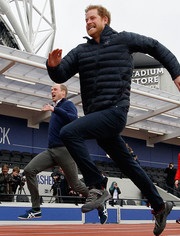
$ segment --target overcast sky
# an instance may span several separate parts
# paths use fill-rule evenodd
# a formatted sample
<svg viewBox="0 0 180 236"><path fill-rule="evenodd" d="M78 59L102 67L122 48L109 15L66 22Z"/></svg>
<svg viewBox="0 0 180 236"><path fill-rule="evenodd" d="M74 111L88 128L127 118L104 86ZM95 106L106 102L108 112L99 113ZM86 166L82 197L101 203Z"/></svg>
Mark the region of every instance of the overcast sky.
<svg viewBox="0 0 180 236"><path fill-rule="evenodd" d="M80 43L85 42L83 36L87 35L85 28L85 16L84 9L90 4L100 4L106 7L111 13L111 27L119 32L124 30L141 34L155 38L171 50L176 56L180 63L180 28L179 24L180 20L180 0L171 0L173 1L165 0L54 0L55 3L57 31L55 41L54 48L63 48L63 56L73 48L77 46Z"/></svg>

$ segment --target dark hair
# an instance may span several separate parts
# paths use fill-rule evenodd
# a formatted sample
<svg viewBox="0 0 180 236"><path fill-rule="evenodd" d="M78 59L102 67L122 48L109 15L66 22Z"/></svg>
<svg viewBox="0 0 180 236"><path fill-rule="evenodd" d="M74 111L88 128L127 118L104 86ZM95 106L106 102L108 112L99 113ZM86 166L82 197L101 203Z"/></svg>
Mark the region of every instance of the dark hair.
<svg viewBox="0 0 180 236"><path fill-rule="evenodd" d="M12 171L14 172L18 172L19 173L20 172L20 168L18 166L14 166Z"/></svg>
<svg viewBox="0 0 180 236"><path fill-rule="evenodd" d="M86 13L90 10L95 9L97 9L98 13L98 15L102 17L106 16L108 19L108 23L106 24L110 25L111 21L111 15L109 11L104 7L100 5L90 5L85 9L85 13Z"/></svg>
<svg viewBox="0 0 180 236"><path fill-rule="evenodd" d="M9 169L9 165L7 164L3 164L2 167L2 169L6 168Z"/></svg>

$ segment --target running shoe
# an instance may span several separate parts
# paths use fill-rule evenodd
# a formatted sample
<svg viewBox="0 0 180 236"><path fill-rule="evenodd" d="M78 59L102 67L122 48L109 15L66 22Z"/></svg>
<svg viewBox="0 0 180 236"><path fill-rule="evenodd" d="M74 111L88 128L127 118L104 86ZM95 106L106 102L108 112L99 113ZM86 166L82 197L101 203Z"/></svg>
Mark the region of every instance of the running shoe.
<svg viewBox="0 0 180 236"><path fill-rule="evenodd" d="M177 218L176 223L180 224L180 219L178 219Z"/></svg>
<svg viewBox="0 0 180 236"><path fill-rule="evenodd" d="M98 214L100 221L101 224L105 224L106 223L108 218L108 214L107 210L106 203L102 204L97 210L98 210Z"/></svg>
<svg viewBox="0 0 180 236"><path fill-rule="evenodd" d="M89 192L89 196L88 196L84 205L82 206L81 211L84 213L86 213L95 209L96 209L102 205L109 199L112 197L107 190L91 189Z"/></svg>
<svg viewBox="0 0 180 236"><path fill-rule="evenodd" d="M29 210L28 209L24 215L21 215L17 218L24 220L32 219L37 218L41 218L41 215L42 217L41 211L35 211L32 209Z"/></svg>
<svg viewBox="0 0 180 236"><path fill-rule="evenodd" d="M171 202L166 202L163 209L160 212L156 213L151 212L154 214L155 222L155 226L153 231L154 235L159 236L163 231L165 229L167 216L168 216L171 211L173 207L173 203Z"/></svg>

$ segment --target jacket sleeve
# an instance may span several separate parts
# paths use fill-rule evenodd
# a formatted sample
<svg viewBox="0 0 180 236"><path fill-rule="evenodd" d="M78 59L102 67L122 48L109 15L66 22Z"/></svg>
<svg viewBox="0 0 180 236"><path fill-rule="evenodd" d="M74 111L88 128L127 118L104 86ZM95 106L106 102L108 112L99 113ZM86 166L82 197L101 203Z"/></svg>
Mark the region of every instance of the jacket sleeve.
<svg viewBox="0 0 180 236"><path fill-rule="evenodd" d="M139 52L143 53L148 54L153 57L157 60L167 69L171 76L173 80L178 76L180 75L180 65L177 59L173 53L158 41L152 38L137 34L133 33L126 32L122 32L124 33L124 41L125 39L129 47L131 53Z"/></svg>
<svg viewBox="0 0 180 236"><path fill-rule="evenodd" d="M117 190L119 195L120 193L121 195L121 191L119 187L118 188Z"/></svg>
<svg viewBox="0 0 180 236"><path fill-rule="evenodd" d="M178 155L178 166L175 177L175 180L180 180L180 152Z"/></svg>
<svg viewBox="0 0 180 236"><path fill-rule="evenodd" d="M65 82L77 73L78 73L78 63L76 49L77 48L73 49L64 57L62 59L60 63L60 64L55 67L49 67L48 65L48 61L46 61L46 65L48 73L52 81L53 81L56 83L63 83Z"/></svg>
<svg viewBox="0 0 180 236"><path fill-rule="evenodd" d="M74 104L70 101L66 101L63 105L64 106L56 107L54 108L54 112L55 114L60 116L65 123L67 124L76 119L77 119L78 115L77 117L77 110Z"/></svg>

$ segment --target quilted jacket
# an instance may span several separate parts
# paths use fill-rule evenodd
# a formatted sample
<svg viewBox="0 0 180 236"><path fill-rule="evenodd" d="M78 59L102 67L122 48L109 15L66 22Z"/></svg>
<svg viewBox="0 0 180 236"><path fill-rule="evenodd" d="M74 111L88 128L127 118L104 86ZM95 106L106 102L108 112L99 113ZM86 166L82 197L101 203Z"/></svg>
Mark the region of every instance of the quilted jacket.
<svg viewBox="0 0 180 236"><path fill-rule="evenodd" d="M73 49L62 59L60 64L56 67L47 67L50 78L57 83L63 83L69 79L77 73L79 73L80 85L84 113L86 114L108 108L112 106L129 106L131 81L131 78L133 70L133 62L132 53L139 52L151 55L156 59L168 70L174 80L180 73L180 66L175 56L164 46L158 42L158 41L148 37L133 33L124 31L119 33L115 31L110 27L107 24L101 34L100 43L98 43L93 39L86 38L87 42L79 45Z"/></svg>

